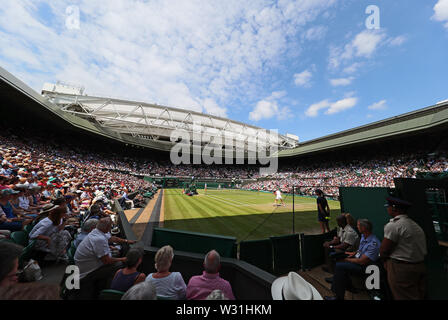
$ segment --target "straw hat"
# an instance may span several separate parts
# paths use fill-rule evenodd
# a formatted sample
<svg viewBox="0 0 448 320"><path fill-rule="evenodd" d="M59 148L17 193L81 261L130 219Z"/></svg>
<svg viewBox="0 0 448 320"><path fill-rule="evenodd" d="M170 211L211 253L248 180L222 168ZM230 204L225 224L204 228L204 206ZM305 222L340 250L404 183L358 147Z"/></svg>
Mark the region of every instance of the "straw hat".
<svg viewBox="0 0 448 320"><path fill-rule="evenodd" d="M294 272L290 272L287 276L281 277L275 280L272 284L271 289L271 293L274 300L322 300L322 298L318 291L309 283L298 274Z"/></svg>
<svg viewBox="0 0 448 320"><path fill-rule="evenodd" d="M44 205L41 210L39 214L40 214L52 211L53 210L59 208L59 205L56 205L52 203L50 203L45 205Z"/></svg>

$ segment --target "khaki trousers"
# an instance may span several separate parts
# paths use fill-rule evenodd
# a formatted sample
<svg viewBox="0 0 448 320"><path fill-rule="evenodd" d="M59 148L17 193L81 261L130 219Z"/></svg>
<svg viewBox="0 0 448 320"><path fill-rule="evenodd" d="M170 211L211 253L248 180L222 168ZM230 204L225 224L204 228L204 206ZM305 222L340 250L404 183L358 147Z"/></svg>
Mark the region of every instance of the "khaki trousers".
<svg viewBox="0 0 448 320"><path fill-rule="evenodd" d="M394 300L422 300L425 298L426 284L426 268L424 263L410 264L399 262L389 258L385 263L387 274L388 283L392 293Z"/></svg>

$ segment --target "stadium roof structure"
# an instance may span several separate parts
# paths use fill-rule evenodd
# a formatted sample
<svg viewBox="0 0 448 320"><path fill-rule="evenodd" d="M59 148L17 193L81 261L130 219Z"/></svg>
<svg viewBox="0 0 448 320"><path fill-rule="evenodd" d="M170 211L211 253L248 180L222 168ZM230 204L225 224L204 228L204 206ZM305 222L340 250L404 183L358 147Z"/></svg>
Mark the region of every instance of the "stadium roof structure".
<svg viewBox="0 0 448 320"><path fill-rule="evenodd" d="M435 105L369 124L301 143L297 148L290 150L283 150L278 153L278 157L293 157L336 149L346 147L350 147L375 141L376 142L386 139L397 138L401 136L416 133L420 133L426 130L430 130L438 128L448 129L448 101L443 101Z"/></svg>
<svg viewBox="0 0 448 320"><path fill-rule="evenodd" d="M83 96L80 88L76 95L70 90L62 91L63 95L58 97L50 97L51 89L45 92L46 96L41 95L4 69L0 68L0 93L3 99L3 105L9 105L18 115L19 119L26 117L31 118L31 122L38 121L84 133L92 134L96 137L111 139L132 146L170 152L171 144L163 139L162 132L153 131L158 139L137 137L139 130L145 130L141 126L146 120L141 112L140 103L125 101L123 103L133 104L134 114L140 112L141 118L129 116L128 120L134 120L129 123L130 128L138 129L133 133L126 128L127 122L118 123L121 117L127 115L132 108L126 112L113 113L113 105L108 105L109 110L100 109L101 105L94 110L88 111L89 105L85 100L91 99L92 105L108 99ZM394 139L398 140L405 135L422 134L426 132L444 132L448 130L448 101L442 101L436 105L410 112L405 114L301 143L293 139L295 148L289 140L277 140L281 143L285 143L278 153L279 158L290 158L353 147L364 144L380 142L389 139ZM226 129L226 125L231 127L237 132L236 128L258 129L257 128L227 119L191 112L181 109L171 108L155 105L149 105L159 116L160 131L164 129L162 123L169 123L174 115L178 112L186 117L189 113L193 119L201 116L212 131L214 123L220 124L215 128L222 131ZM70 104L73 99L70 95L74 95L85 101L82 105ZM177 123L180 127L185 118L179 118L170 125ZM106 117L106 123L101 123L102 117ZM110 101L122 102L120 100L110 99ZM287 138L279 134L278 138ZM107 111L108 115L101 111ZM54 99L54 103L49 100Z"/></svg>
<svg viewBox="0 0 448 320"><path fill-rule="evenodd" d="M298 146L298 141L275 132L232 120L188 110L140 102L112 98L82 95L84 88L77 88L73 86L58 83L56 84L45 84L42 93L49 103L58 106L63 113L86 119L102 128L124 135L129 135L136 139L150 140L166 147L171 147L177 140L171 140L170 136L174 133L174 138L178 138L174 131L176 130L185 132L195 144L200 140L202 147L209 143L213 144L217 142L217 138L221 138L219 143L223 144L225 138L231 139L234 151L238 146L241 151L273 150L291 149Z"/></svg>

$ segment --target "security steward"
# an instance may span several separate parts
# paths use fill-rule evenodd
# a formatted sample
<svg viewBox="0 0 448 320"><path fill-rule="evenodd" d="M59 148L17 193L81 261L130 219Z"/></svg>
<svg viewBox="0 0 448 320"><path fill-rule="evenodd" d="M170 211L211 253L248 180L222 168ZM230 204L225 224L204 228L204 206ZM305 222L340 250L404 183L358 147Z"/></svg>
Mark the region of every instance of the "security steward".
<svg viewBox="0 0 448 320"><path fill-rule="evenodd" d="M388 197L386 206L389 215L393 218L384 226L384 237L380 249L380 255L384 262L384 266L387 272L388 283L390 287L394 300L419 300L424 299L426 286L426 270L424 262L424 258L427 253L426 238L423 230L418 224L408 217L406 213L411 204L404 200L393 197Z"/></svg>

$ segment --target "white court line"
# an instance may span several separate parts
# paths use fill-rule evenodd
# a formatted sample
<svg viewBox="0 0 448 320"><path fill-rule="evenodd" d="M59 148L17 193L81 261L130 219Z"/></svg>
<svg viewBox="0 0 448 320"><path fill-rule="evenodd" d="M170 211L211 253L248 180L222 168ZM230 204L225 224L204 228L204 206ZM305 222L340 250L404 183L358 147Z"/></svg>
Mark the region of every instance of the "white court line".
<svg viewBox="0 0 448 320"><path fill-rule="evenodd" d="M254 204L247 204L239 203L239 204L235 202L234 203L227 201L223 199L208 195L206 196L209 197L210 197L214 199L228 204L236 207L247 206L251 206Z"/></svg>
<svg viewBox="0 0 448 320"><path fill-rule="evenodd" d="M219 198L224 200L229 201L243 205L256 205L256 203L245 202L241 202L236 200L228 199L220 197L221 196L214 195L214 197Z"/></svg>
<svg viewBox="0 0 448 320"><path fill-rule="evenodd" d="M217 197L224 200L224 199L228 201L233 201L231 202L237 203L243 205L256 205L259 203L246 202L242 202L235 200L234 200L218 197L215 193L214 197ZM206 194L206 196L212 196L207 194Z"/></svg>

